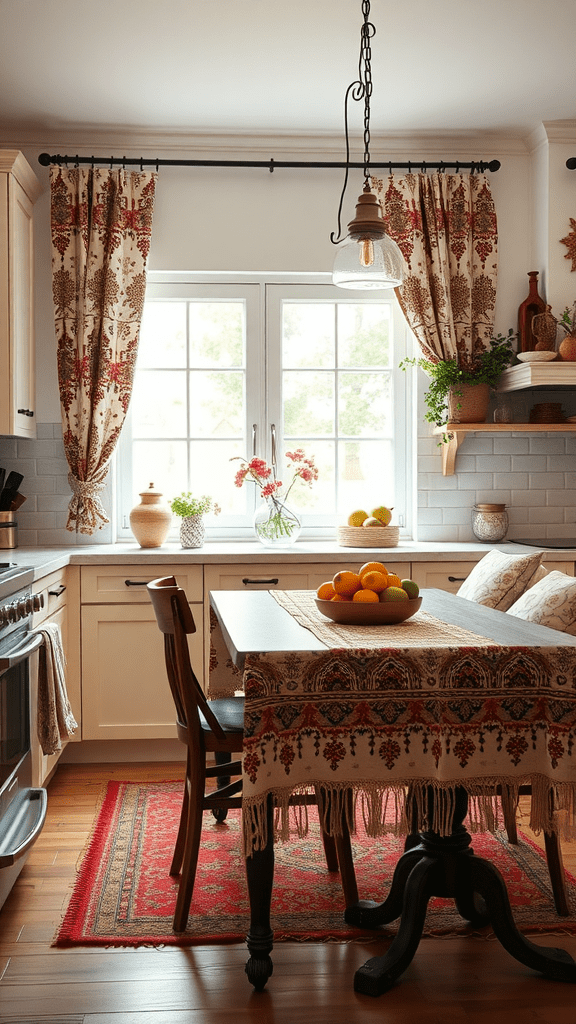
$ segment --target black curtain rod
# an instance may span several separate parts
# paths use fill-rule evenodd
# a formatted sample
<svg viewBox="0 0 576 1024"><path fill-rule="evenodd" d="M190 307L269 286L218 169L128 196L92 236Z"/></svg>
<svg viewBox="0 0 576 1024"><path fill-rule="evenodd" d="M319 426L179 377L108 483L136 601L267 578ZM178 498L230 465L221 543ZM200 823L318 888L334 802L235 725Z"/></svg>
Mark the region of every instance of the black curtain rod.
<svg viewBox="0 0 576 1024"><path fill-rule="evenodd" d="M162 166L231 167L257 167L268 168L271 173L277 168L352 168L364 169L364 163L328 162L303 162L276 161L272 158L267 161L186 160L104 157L88 157L53 155L43 153L38 156L38 163L45 167L52 164L61 165L100 164L128 166L139 166L142 170L145 165L152 165L157 169ZM390 173L395 169L420 170L424 173L428 170L437 169L441 171L454 168L457 174L460 170L470 169L472 173L482 173L486 170L493 172L497 171L501 165L499 160L463 162L432 162L415 160L404 162L372 162L371 167L375 169L389 168Z"/></svg>

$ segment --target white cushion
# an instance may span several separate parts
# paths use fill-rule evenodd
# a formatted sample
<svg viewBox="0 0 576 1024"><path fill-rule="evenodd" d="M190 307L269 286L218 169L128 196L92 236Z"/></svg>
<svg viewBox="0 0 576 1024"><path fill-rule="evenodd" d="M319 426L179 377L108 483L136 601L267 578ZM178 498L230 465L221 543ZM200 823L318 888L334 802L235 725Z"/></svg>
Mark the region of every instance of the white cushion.
<svg viewBox="0 0 576 1024"><path fill-rule="evenodd" d="M539 566L544 552L540 552L524 555L512 555L493 549L480 560L458 590L459 596L502 611L507 611L527 588Z"/></svg>
<svg viewBox="0 0 576 1024"><path fill-rule="evenodd" d="M576 578L554 570L528 590L509 608L509 613L519 618L555 629L576 636Z"/></svg>

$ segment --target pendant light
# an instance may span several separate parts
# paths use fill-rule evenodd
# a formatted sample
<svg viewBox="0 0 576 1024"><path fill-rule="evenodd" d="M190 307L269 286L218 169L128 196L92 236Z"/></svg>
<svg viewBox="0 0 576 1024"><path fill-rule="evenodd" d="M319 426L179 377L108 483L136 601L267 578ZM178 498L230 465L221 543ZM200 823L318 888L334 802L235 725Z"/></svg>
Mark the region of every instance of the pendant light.
<svg viewBox="0 0 576 1024"><path fill-rule="evenodd" d="M363 24L361 31L359 78L348 87L345 98L346 169L338 213L338 236L331 235L331 241L340 246L333 267L333 283L341 288L364 290L396 287L402 283L404 272L404 262L401 251L395 241L386 234L380 200L371 188L370 163L370 100L372 92L371 61L371 39L375 34L375 27L369 22L370 0L362 0ZM348 223L348 234L345 239L341 239L341 212L348 179L350 157L348 123L348 100L351 93L354 100L364 99L364 191L358 198L355 217Z"/></svg>

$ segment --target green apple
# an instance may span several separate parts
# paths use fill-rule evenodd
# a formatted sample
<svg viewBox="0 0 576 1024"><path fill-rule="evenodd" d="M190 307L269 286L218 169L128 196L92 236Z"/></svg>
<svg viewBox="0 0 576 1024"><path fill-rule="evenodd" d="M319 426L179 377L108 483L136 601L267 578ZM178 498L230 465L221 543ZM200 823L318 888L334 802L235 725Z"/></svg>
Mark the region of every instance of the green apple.
<svg viewBox="0 0 576 1024"><path fill-rule="evenodd" d="M388 526L392 518L392 510L384 506L379 507L375 508L371 511L370 515L378 520L382 526Z"/></svg>
<svg viewBox="0 0 576 1024"><path fill-rule="evenodd" d="M382 527L382 522L378 519L374 517L369 517L364 520L362 527Z"/></svg>
<svg viewBox="0 0 576 1024"><path fill-rule="evenodd" d="M405 590L408 595L410 599L416 599L419 595L419 587L413 580L409 579L401 580L401 587Z"/></svg>

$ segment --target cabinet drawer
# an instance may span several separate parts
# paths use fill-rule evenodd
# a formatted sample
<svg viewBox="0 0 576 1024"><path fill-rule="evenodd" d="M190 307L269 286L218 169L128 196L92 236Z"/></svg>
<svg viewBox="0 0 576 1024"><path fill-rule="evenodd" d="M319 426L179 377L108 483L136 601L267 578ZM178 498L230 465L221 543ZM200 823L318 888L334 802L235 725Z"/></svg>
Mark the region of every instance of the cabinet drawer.
<svg viewBox="0 0 576 1024"><path fill-rule="evenodd" d="M178 584L185 591L189 601L203 601L203 567L199 565L190 565L148 564L140 564L83 566L81 572L81 604L102 604L115 603L130 604L151 603L145 585L155 579L171 575L175 576Z"/></svg>
<svg viewBox="0 0 576 1024"><path fill-rule="evenodd" d="M42 579L33 584L33 593L42 596L43 600L42 608L34 614L33 624L36 628L41 622L50 617L66 605L67 601L67 574L66 569L61 569Z"/></svg>
<svg viewBox="0 0 576 1024"><path fill-rule="evenodd" d="M411 578L417 583L420 588L436 588L453 593L457 592L464 581L477 563L473 561L459 561L438 563L428 562L412 562L411 567Z"/></svg>
<svg viewBox="0 0 576 1024"><path fill-rule="evenodd" d="M293 567L288 564L272 565L267 564L261 565L253 564L235 564L205 567L205 585L206 599L211 590L263 590L276 589L283 590L308 589L308 574L306 565L299 564Z"/></svg>

